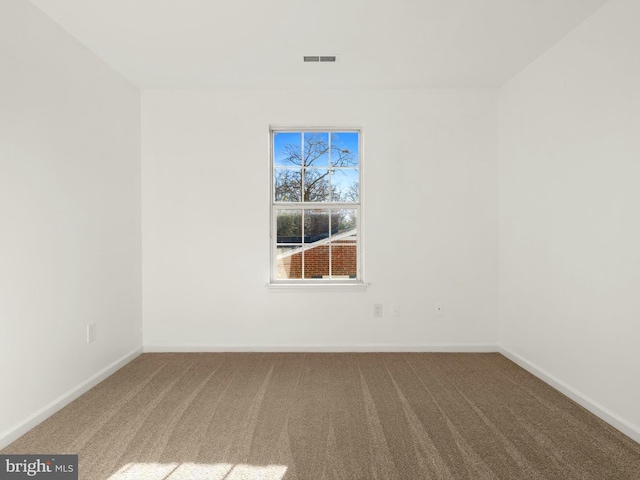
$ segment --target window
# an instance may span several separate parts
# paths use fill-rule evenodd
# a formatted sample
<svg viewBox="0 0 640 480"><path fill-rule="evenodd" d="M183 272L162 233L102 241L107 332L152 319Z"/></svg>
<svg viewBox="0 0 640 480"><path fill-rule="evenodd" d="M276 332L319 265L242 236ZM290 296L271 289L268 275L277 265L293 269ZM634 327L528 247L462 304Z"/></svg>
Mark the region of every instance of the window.
<svg viewBox="0 0 640 480"><path fill-rule="evenodd" d="M271 133L271 192L272 240L271 283L361 283L361 277L361 148L361 131L354 129L295 130L273 129Z"/></svg>

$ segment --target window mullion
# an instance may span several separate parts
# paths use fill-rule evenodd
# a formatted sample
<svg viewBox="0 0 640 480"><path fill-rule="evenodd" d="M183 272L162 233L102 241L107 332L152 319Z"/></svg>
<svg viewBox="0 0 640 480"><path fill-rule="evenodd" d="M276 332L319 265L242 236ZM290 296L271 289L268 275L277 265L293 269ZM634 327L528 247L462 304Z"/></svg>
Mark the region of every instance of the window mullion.
<svg viewBox="0 0 640 480"><path fill-rule="evenodd" d="M332 216L332 208L329 208L329 219L328 217L329 225L329 240L328 244L329 250L329 277L330 281L333 277L332 264L332 249L333 251L332 242L333 231Z"/></svg>
<svg viewBox="0 0 640 480"><path fill-rule="evenodd" d="M328 163L329 191L329 197L330 201L333 201L332 178L332 158L331 154L332 154L331 144L332 136L330 132L328 132Z"/></svg>
<svg viewBox="0 0 640 480"><path fill-rule="evenodd" d="M305 210L303 207L301 215L301 279L305 280L305 255L306 251L305 244Z"/></svg>
<svg viewBox="0 0 640 480"><path fill-rule="evenodd" d="M301 166L300 164L301 170L301 177L300 181L301 181L300 189L301 198L300 196L301 203L305 201L304 193L305 193L304 185L305 183L306 167L306 163L304 145L304 132L301 132Z"/></svg>

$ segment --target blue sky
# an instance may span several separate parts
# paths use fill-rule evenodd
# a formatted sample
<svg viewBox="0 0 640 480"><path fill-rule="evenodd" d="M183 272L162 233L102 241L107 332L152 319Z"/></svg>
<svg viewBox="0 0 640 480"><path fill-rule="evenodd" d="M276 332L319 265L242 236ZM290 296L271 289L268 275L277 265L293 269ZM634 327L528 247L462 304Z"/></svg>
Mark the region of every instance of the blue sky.
<svg viewBox="0 0 640 480"><path fill-rule="evenodd" d="M338 146L341 148L345 148L352 152L354 152L357 159L359 159L359 145L358 138L359 134L356 132L332 132L331 136L332 146Z"/></svg>
<svg viewBox="0 0 640 480"><path fill-rule="evenodd" d="M286 145L293 145L300 151L302 139L302 132L277 132L274 136L274 166L294 166L292 163L283 161L287 157L285 149ZM358 132L330 132L332 145L348 150L354 153L356 158L358 158L359 152ZM321 158L314 163L315 166L324 166L328 165L328 160ZM324 137L325 141L328 141L328 133L321 133ZM318 135L318 133L310 132L305 132L305 135L313 134ZM296 146L300 145L300 149Z"/></svg>

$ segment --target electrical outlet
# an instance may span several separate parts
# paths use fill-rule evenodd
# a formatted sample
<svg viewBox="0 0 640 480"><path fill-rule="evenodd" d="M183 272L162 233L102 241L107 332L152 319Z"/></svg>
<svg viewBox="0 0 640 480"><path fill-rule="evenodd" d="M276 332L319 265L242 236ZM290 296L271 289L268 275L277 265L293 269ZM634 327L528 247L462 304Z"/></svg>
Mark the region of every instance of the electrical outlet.
<svg viewBox="0 0 640 480"><path fill-rule="evenodd" d="M444 314L444 304L442 303L435 303L434 309L435 311L435 315L438 316L443 316Z"/></svg>
<svg viewBox="0 0 640 480"><path fill-rule="evenodd" d="M96 340L96 325L97 324L93 323L87 325L87 343L90 343Z"/></svg>
<svg viewBox="0 0 640 480"><path fill-rule="evenodd" d="M373 316L376 317L382 317L383 315L383 311L382 304L381 304L378 303L373 305Z"/></svg>
<svg viewBox="0 0 640 480"><path fill-rule="evenodd" d="M396 317L400 316L399 304L392 304L391 308L392 316L394 317Z"/></svg>

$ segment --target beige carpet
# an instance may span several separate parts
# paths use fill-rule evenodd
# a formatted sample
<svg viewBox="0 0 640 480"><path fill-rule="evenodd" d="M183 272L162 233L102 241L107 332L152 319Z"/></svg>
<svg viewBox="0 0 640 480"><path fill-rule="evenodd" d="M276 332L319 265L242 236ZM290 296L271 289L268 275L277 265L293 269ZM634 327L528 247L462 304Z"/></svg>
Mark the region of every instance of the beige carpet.
<svg viewBox="0 0 640 480"><path fill-rule="evenodd" d="M2 453L78 453L82 479L217 480L408 479L562 479L640 479L640 446L499 354L442 354L410 353L367 354L273 353L144 354L5 449Z"/></svg>

